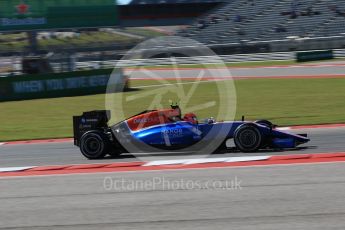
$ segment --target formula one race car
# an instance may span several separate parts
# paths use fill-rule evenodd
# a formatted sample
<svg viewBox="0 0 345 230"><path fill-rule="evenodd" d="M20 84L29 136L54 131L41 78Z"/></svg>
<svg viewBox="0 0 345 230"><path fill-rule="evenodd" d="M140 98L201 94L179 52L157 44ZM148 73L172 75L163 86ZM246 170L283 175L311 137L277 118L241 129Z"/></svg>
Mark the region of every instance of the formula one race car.
<svg viewBox="0 0 345 230"><path fill-rule="evenodd" d="M298 135L279 130L270 122L266 120L260 120L253 122L243 121L228 121L216 122L213 118L207 119L203 122L199 122L195 114L191 113L185 114L182 118L181 109L176 104L169 109L157 110L148 110L138 114L111 126L107 124L110 118L110 111L101 110L97 111L84 112L82 116L73 116L74 136L74 145L79 146L83 155L89 159L97 159L102 158L108 154L114 156L127 152L175 151L180 149L191 151L206 151L210 153L223 148L227 148L226 143L228 139L233 139L236 148L242 152L253 152L263 149L283 149L294 148L309 141L306 134L300 134Z"/></svg>

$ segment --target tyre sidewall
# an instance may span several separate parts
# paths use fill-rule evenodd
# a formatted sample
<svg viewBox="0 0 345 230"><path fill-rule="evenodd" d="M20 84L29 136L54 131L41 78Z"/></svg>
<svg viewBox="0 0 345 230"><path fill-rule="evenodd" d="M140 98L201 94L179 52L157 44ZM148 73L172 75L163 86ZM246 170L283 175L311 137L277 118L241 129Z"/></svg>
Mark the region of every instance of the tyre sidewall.
<svg viewBox="0 0 345 230"><path fill-rule="evenodd" d="M239 126L235 132L234 137L234 141L236 146L240 151L245 152L254 152L258 150L261 146L263 142L263 138L261 133L258 128L255 124L244 124L240 126ZM243 140L239 140L244 137L242 136L246 131L248 135L249 134L254 135L255 141L254 140L253 144L249 145L246 146L243 142Z"/></svg>
<svg viewBox="0 0 345 230"><path fill-rule="evenodd" d="M107 153L109 144L108 143L105 136L102 132L96 131L90 131L85 133L84 133L81 138L80 150L85 157L89 159L98 159L103 158L106 154ZM95 146L90 146L90 145L94 145Z"/></svg>

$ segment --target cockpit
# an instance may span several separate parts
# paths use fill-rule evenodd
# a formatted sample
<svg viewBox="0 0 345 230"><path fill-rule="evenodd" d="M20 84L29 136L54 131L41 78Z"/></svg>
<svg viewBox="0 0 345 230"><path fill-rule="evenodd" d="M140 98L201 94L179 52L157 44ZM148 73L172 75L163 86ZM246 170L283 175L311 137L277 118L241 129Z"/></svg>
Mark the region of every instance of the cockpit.
<svg viewBox="0 0 345 230"><path fill-rule="evenodd" d="M173 123L179 121L185 121L189 122L193 124L198 124L197 116L193 113L189 113L185 114L182 118L181 109L176 104L175 106L171 106L171 109L154 110L150 110L144 111L134 116L127 119L127 123L129 127L132 131L136 131L145 128L156 125L171 123Z"/></svg>

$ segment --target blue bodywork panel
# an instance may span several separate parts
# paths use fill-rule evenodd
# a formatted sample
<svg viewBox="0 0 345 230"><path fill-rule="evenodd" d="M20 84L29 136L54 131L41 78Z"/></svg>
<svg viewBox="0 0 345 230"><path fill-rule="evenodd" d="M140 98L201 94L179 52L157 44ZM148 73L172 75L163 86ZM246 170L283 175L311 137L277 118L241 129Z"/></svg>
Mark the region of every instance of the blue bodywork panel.
<svg viewBox="0 0 345 230"><path fill-rule="evenodd" d="M131 136L140 141L144 142L145 144L159 146L170 145L172 146L177 145L186 146L194 144L202 139L209 139L210 141L218 135L224 139L228 139L233 138L235 131L239 126L248 122L243 121L225 122L218 122L210 124L205 123L195 124L184 121L177 121L179 122L158 125L132 132L131 130ZM306 137L293 134L279 130L270 128L264 125L256 124L262 135L271 139L271 147L280 148L291 148L295 147L299 144L305 143L310 140Z"/></svg>

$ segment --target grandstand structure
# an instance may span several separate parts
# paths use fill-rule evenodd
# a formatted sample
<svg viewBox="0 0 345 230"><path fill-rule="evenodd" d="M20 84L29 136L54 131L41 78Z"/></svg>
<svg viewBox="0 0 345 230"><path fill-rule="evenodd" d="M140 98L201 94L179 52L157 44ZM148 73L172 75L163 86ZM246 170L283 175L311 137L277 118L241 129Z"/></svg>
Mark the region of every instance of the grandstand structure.
<svg viewBox="0 0 345 230"><path fill-rule="evenodd" d="M227 0L133 0L128 4L171 4L188 3L194 3L211 2L222 2Z"/></svg>
<svg viewBox="0 0 345 230"><path fill-rule="evenodd" d="M172 23L177 27L190 23L185 29L178 31L176 41L172 38L168 39L168 43L160 44L149 50L144 50L143 58L156 57L156 53L161 53L163 47L166 51L162 57L172 55L177 56L181 51L194 50L195 42L191 40L182 41L179 36L191 38L209 46L213 51L219 55L278 52L283 51L332 49L345 49L345 0L133 0L129 5L119 6L119 23L111 27L73 28L35 31L37 40L37 50L32 53L25 31L0 31L0 56L5 57L32 55L48 55L53 67L58 66L76 59L81 62L103 61L120 59L126 52L140 42L152 37L163 35L148 28L135 28L142 23L159 23L165 25ZM8 73L9 65L2 64L0 72ZM180 25L181 19L186 23Z"/></svg>
<svg viewBox="0 0 345 230"><path fill-rule="evenodd" d="M340 48L345 47L345 0L267 0L263 1L255 0L229 0L220 6L195 20L194 23L183 30L178 32L177 35L188 37L208 45L226 45L265 44L269 44L272 51L296 50L301 49Z"/></svg>

